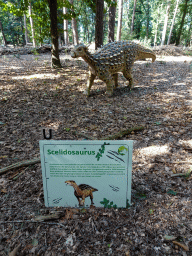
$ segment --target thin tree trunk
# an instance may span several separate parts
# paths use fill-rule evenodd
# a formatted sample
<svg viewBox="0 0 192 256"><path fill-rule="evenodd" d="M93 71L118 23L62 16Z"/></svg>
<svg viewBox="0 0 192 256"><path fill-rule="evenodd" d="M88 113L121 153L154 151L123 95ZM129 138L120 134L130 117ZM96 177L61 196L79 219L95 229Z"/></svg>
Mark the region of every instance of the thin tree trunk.
<svg viewBox="0 0 192 256"><path fill-rule="evenodd" d="M191 21L189 29L189 33L187 34L191 35L189 37L189 45L187 46L191 46L192 44L192 32L191 34L192 26L192 21Z"/></svg>
<svg viewBox="0 0 192 256"><path fill-rule="evenodd" d="M125 24L125 25L128 29L129 25L129 14L130 8L130 4L129 0L127 0L127 9L126 7L127 18Z"/></svg>
<svg viewBox="0 0 192 256"><path fill-rule="evenodd" d="M74 18L72 18L72 28L74 40L74 44L76 45L79 44L78 30L77 27L77 20Z"/></svg>
<svg viewBox="0 0 192 256"><path fill-rule="evenodd" d="M118 20L117 35L117 41L121 40L121 36L122 22L123 8L123 0L119 0L118 13Z"/></svg>
<svg viewBox="0 0 192 256"><path fill-rule="evenodd" d="M150 10L149 12L150 6L149 5L149 1L147 0L147 7L146 11L147 21L146 34L146 38L149 39L149 28L150 16L149 14Z"/></svg>
<svg viewBox="0 0 192 256"><path fill-rule="evenodd" d="M164 26L163 30L162 35L161 45L164 45L165 41L166 34L168 21L170 8L171 2L172 1L168 0L167 4L167 8L165 17Z"/></svg>
<svg viewBox="0 0 192 256"><path fill-rule="evenodd" d="M73 38L73 42L75 45L79 44L78 30L77 26L77 22L76 18L72 18L72 26ZM73 6L73 0L70 0L70 2ZM74 11L73 9L72 11Z"/></svg>
<svg viewBox="0 0 192 256"><path fill-rule="evenodd" d="M51 62L52 68L61 68L61 65L59 57L58 42L58 37L57 20L57 0L48 0L50 12L51 28L51 34L52 46L51 50L52 58L52 64Z"/></svg>
<svg viewBox="0 0 192 256"><path fill-rule="evenodd" d="M174 14L172 21L171 27L168 39L167 45L169 45L171 40L171 37L174 25L177 12L179 3L180 0L177 0L175 9Z"/></svg>
<svg viewBox="0 0 192 256"><path fill-rule="evenodd" d="M3 38L3 42L4 46L7 46L7 42L6 38L4 34L3 27L1 21L0 22L0 28Z"/></svg>
<svg viewBox="0 0 192 256"><path fill-rule="evenodd" d="M114 36L115 24L115 20L116 6L110 6L109 9L109 15L108 30L108 42L113 42L114 40ZM115 1L116 3L116 0Z"/></svg>
<svg viewBox="0 0 192 256"><path fill-rule="evenodd" d="M157 40L158 30L158 26L160 22L160 15L161 17L160 13L160 9L158 6L157 18L156 29L155 30L154 45L155 47L157 44ZM161 4L161 10L162 12L162 8L163 4Z"/></svg>
<svg viewBox="0 0 192 256"><path fill-rule="evenodd" d="M61 36L59 32L58 37L58 45L60 48L62 44L61 43Z"/></svg>
<svg viewBox="0 0 192 256"><path fill-rule="evenodd" d="M159 21L159 6L158 9L158 13L157 18L158 16L155 30L154 42L154 46L156 46L157 42L157 36Z"/></svg>
<svg viewBox="0 0 192 256"><path fill-rule="evenodd" d="M176 40L176 45L179 45L180 41L180 36L181 38L182 31L184 24L185 17L187 13L188 4L189 0L185 0L184 9L183 10L183 14L179 29L178 30Z"/></svg>
<svg viewBox="0 0 192 256"><path fill-rule="evenodd" d="M63 23L64 29L64 37L65 45L68 45L69 44L68 29L68 20L64 19ZM67 8L65 7L63 7L63 13L64 15L67 14Z"/></svg>
<svg viewBox="0 0 192 256"><path fill-rule="evenodd" d="M26 15L25 13L24 15L24 22L25 36L25 44L27 45L29 41L28 37L27 28Z"/></svg>
<svg viewBox="0 0 192 256"><path fill-rule="evenodd" d="M137 0L134 0L133 14L132 16L131 29L131 33L133 33L134 29L134 25L135 13Z"/></svg>
<svg viewBox="0 0 192 256"><path fill-rule="evenodd" d="M96 0L96 17L95 34L95 49L96 49L102 46L103 44L103 18L104 4L104 0Z"/></svg>
<svg viewBox="0 0 192 256"><path fill-rule="evenodd" d="M30 0L29 3L29 16L31 28L32 36L33 43L33 47L36 47L35 34L34 26L33 22L32 13L32 8Z"/></svg>

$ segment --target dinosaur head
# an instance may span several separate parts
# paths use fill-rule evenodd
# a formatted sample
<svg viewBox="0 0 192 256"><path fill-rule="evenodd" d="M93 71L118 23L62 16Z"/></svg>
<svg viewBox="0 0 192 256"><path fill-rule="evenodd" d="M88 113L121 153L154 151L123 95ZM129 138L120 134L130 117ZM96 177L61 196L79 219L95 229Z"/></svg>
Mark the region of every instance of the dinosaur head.
<svg viewBox="0 0 192 256"><path fill-rule="evenodd" d="M74 58L82 57L85 56L87 51L88 51L88 47L82 44L78 44L80 45L75 46L71 53L71 57Z"/></svg>
<svg viewBox="0 0 192 256"><path fill-rule="evenodd" d="M76 182L72 180L68 180L66 181L65 182L67 186L67 184L72 186L76 184Z"/></svg>

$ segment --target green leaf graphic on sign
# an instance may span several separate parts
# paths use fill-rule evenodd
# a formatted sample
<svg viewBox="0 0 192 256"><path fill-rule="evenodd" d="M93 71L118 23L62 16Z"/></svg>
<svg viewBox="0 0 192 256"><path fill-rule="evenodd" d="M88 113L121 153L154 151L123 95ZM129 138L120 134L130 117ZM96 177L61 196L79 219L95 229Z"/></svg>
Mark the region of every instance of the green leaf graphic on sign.
<svg viewBox="0 0 192 256"><path fill-rule="evenodd" d="M99 160L102 156L102 155L105 151L105 145L110 145L110 143L103 142L105 143L102 145L101 144L101 149L100 147L99 151L96 156L97 160L98 162Z"/></svg>
<svg viewBox="0 0 192 256"><path fill-rule="evenodd" d="M124 155L126 154L122 152L127 152L128 150L125 146L121 146L122 147L119 147L118 152L120 155Z"/></svg>

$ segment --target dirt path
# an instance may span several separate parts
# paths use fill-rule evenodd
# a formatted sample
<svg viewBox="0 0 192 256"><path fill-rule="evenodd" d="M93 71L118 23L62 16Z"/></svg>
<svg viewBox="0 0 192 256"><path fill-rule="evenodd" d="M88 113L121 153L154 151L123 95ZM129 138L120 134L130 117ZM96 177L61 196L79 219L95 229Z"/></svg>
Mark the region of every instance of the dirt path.
<svg viewBox="0 0 192 256"><path fill-rule="evenodd" d="M122 139L134 140L132 201L134 205L129 209L88 209L84 211L64 209L48 209L44 208L41 169L40 164L15 170L0 176L0 202L1 206L0 219L0 255L6 255L20 243L19 255L151 255L192 255L192 180L190 174L192 167L192 57L182 56L158 56L157 60L153 63L142 61L136 63L133 70L135 89L131 91L125 86L126 82L121 75L119 81L120 86L115 92L113 98L107 98L104 92L106 88L101 81L96 80L91 92L91 96L87 99L82 93L86 83L87 66L82 60L71 60L69 56L61 55L63 70L50 70L50 55L41 55L36 56L30 55L13 56L9 55L0 57L0 146L0 162L2 167L39 156L39 140L43 138L42 133L42 127L53 128L53 139L83 139L72 134L74 130L98 139L141 124L146 128L140 132L134 133ZM57 220L40 223L31 222L36 216L49 214L54 211L62 211L61 217ZM173 176L181 172L185 176Z"/></svg>

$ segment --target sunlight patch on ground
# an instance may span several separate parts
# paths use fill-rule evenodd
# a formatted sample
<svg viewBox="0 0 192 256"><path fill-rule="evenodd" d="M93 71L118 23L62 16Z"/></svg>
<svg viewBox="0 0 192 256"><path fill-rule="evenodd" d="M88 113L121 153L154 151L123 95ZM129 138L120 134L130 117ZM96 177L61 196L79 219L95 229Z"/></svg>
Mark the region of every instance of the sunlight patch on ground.
<svg viewBox="0 0 192 256"><path fill-rule="evenodd" d="M192 140L179 140L179 143L186 145L192 148Z"/></svg>
<svg viewBox="0 0 192 256"><path fill-rule="evenodd" d="M188 56L161 56L163 57L157 56L157 59L155 60L159 61L172 62L170 61L177 62L183 62L188 61L186 62L190 61L188 62L192 61L192 57Z"/></svg>
<svg viewBox="0 0 192 256"><path fill-rule="evenodd" d="M151 146L143 148L139 150L141 152L139 153L145 156L152 156L161 155L169 153L169 149L168 145L164 145L162 146Z"/></svg>
<svg viewBox="0 0 192 256"><path fill-rule="evenodd" d="M20 76L14 76L11 78L15 80L30 79L51 79L60 78L61 75L59 74L51 74L53 73L47 74L47 73L45 74L36 74L32 75Z"/></svg>
<svg viewBox="0 0 192 256"><path fill-rule="evenodd" d="M48 136L49 136L49 129L54 129L52 130L57 131L59 127L60 123L59 121L57 122L49 122L48 126L47 124L45 128L44 125L45 127L44 121L42 124L41 122L41 126L45 129L45 135Z"/></svg>

